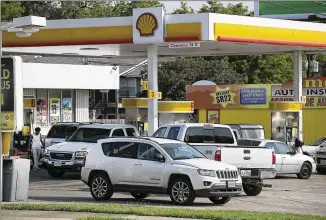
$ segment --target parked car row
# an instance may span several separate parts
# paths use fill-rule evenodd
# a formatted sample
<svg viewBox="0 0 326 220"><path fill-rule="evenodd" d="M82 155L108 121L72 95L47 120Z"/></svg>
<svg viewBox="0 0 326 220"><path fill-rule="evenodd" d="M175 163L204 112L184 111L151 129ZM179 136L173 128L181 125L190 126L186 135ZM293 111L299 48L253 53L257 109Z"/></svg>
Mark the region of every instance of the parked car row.
<svg viewBox="0 0 326 220"><path fill-rule="evenodd" d="M244 191L248 196L256 196L260 194L263 187L273 187L263 182L265 178L274 178L277 174L292 173L297 174L298 178L308 179L316 168L316 164L313 158L305 155L297 154L289 147L281 142L261 139L265 135L260 127L241 126L240 131L236 125L188 123L163 125L150 137L140 137L136 127L129 125L95 124L84 125L78 124L64 129L65 135L75 126L75 130L70 137L57 141L49 140L44 154L43 165L51 177L60 177L66 172L81 172L81 180L90 187L91 194L95 200L105 200L110 198L114 192L130 192L135 199L144 199L150 194L168 194L175 204L184 205L191 204L196 197L207 197L215 204L224 204L230 201L231 197ZM250 136L251 132L246 132L246 128L255 129L254 136Z"/></svg>

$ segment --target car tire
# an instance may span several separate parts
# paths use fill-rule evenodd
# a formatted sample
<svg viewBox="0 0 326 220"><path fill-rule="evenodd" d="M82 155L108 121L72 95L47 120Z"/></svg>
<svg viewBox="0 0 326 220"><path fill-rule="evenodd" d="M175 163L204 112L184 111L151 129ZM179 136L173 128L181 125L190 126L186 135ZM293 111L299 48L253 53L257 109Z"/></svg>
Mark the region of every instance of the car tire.
<svg viewBox="0 0 326 220"><path fill-rule="evenodd" d="M111 198L113 194L113 191L111 183L108 177L108 176L101 174L96 174L92 179L90 183L90 190L91 194L95 200L100 201L107 200Z"/></svg>
<svg viewBox="0 0 326 220"><path fill-rule="evenodd" d="M169 190L169 194L171 199L174 204L179 205L191 205L194 201L196 197L191 183L189 179L185 177L174 179L170 185Z"/></svg>
<svg viewBox="0 0 326 220"><path fill-rule="evenodd" d="M243 189L246 195L249 196L257 196L261 193L262 189L262 187L261 186L253 185L243 184Z"/></svg>
<svg viewBox="0 0 326 220"><path fill-rule="evenodd" d="M318 168L316 168L316 170L318 173L319 174L326 174L326 169Z"/></svg>
<svg viewBox="0 0 326 220"><path fill-rule="evenodd" d="M311 177L312 173L312 167L308 162L304 162L302 165L300 172L300 173L297 174L297 177L300 179L309 179Z"/></svg>
<svg viewBox="0 0 326 220"><path fill-rule="evenodd" d="M216 196L215 196L213 197L209 197L209 200L215 204L220 205L228 203L231 199L233 197L229 196L220 197Z"/></svg>
<svg viewBox="0 0 326 220"><path fill-rule="evenodd" d="M130 193L135 199L139 200L147 198L150 194L146 193L136 193L132 192Z"/></svg>
<svg viewBox="0 0 326 220"><path fill-rule="evenodd" d="M53 170L48 170L48 174L52 177L57 178L59 178L63 176L65 172L61 171Z"/></svg>

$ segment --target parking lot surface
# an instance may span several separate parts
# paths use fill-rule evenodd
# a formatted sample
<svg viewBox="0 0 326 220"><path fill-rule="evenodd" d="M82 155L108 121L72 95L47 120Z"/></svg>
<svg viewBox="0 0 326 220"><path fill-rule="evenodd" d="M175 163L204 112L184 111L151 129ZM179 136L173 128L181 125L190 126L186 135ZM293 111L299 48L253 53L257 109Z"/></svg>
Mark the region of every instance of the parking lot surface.
<svg viewBox="0 0 326 220"><path fill-rule="evenodd" d="M264 188L263 192L258 196L254 197L250 197L243 194L233 198L228 204L221 206L213 205L207 198L197 198L192 208L203 209L210 209L223 210L227 209L280 212L280 216L284 212L305 213L309 214L326 215L326 186L325 188L326 175L322 175L314 174L309 180L300 180L294 175L283 176L273 179L264 181L274 186L271 188ZM81 182L79 174L69 174L60 179L56 179L49 177L45 170L41 170L37 172L31 171L30 175L29 198L29 202L96 202L92 197L87 186ZM168 195L152 195L140 203L156 206L173 206ZM127 193L115 193L111 199L105 203L124 204L138 203Z"/></svg>

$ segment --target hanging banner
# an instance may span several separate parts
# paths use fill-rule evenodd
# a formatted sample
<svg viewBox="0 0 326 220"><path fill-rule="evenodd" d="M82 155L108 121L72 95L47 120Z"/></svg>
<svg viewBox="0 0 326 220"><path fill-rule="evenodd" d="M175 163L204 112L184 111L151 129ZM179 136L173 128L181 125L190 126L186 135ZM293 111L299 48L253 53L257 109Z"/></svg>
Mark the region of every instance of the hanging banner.
<svg viewBox="0 0 326 220"><path fill-rule="evenodd" d="M72 122L72 98L63 98L62 101L63 110L62 111L63 122Z"/></svg>
<svg viewBox="0 0 326 220"><path fill-rule="evenodd" d="M37 99L36 114L36 124L39 126L46 126L47 124L47 100L45 99Z"/></svg>
<svg viewBox="0 0 326 220"><path fill-rule="evenodd" d="M51 123L55 122L59 122L60 120L60 98L50 98L50 119Z"/></svg>

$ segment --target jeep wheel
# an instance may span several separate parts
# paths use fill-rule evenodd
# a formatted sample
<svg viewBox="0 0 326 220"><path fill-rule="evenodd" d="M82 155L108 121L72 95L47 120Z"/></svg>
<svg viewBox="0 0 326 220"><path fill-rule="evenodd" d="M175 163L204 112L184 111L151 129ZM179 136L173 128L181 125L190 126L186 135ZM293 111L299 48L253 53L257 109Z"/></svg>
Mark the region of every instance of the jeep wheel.
<svg viewBox="0 0 326 220"><path fill-rule="evenodd" d="M191 205L195 199L196 196L195 195L191 182L190 183L189 179L182 177L184 178L178 178L171 182L169 189L169 194L171 199L174 204L181 205Z"/></svg>
<svg viewBox="0 0 326 220"><path fill-rule="evenodd" d="M130 194L136 199L139 200L147 198L149 195L148 193L135 193L131 192Z"/></svg>
<svg viewBox="0 0 326 220"><path fill-rule="evenodd" d="M63 176L65 172L53 170L48 170L48 174L52 177L57 178L59 178Z"/></svg>
<svg viewBox="0 0 326 220"><path fill-rule="evenodd" d="M90 192L94 199L98 201L107 200L111 198L113 194L113 191L111 183L109 179L106 175L100 174L98 174L94 176L90 183Z"/></svg>
<svg viewBox="0 0 326 220"><path fill-rule="evenodd" d="M257 196L261 193L262 189L262 187L260 186L253 185L243 184L243 189L246 195L251 196Z"/></svg>
<svg viewBox="0 0 326 220"><path fill-rule="evenodd" d="M326 174L326 169L318 168L316 168L316 171L320 174Z"/></svg>
<svg viewBox="0 0 326 220"><path fill-rule="evenodd" d="M227 196L221 197L215 196L213 197L209 197L209 200L215 204L219 204L220 205L228 203L231 199L233 197L229 196Z"/></svg>
<svg viewBox="0 0 326 220"><path fill-rule="evenodd" d="M309 179L312 174L312 169L311 165L307 162L304 162L301 168L300 173L297 174L297 177L300 179Z"/></svg>

